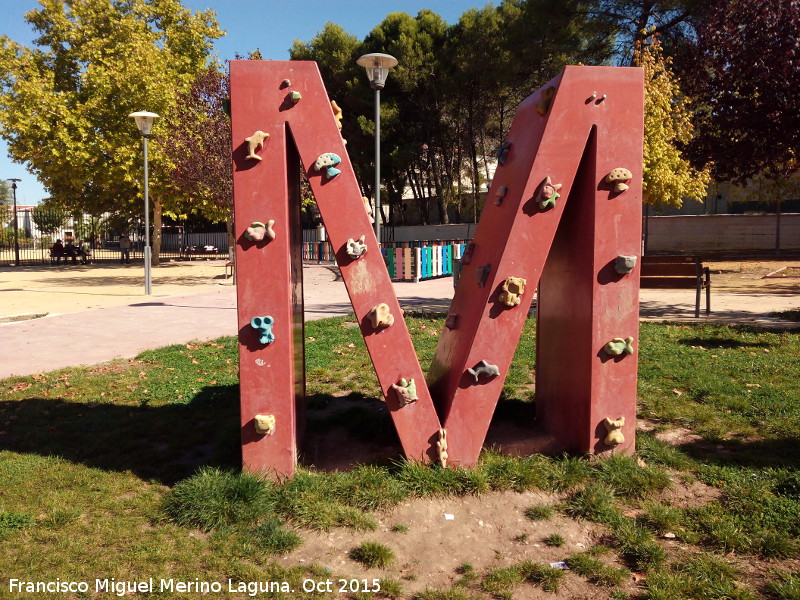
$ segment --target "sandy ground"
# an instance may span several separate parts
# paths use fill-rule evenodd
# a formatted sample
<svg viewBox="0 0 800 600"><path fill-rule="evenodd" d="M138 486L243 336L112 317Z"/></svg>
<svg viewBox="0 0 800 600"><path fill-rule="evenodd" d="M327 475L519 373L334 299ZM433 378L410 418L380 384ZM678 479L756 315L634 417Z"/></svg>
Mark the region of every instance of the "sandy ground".
<svg viewBox="0 0 800 600"><path fill-rule="evenodd" d="M142 264L103 263L80 265L4 267L0 268L0 296L2 303L0 310L0 318L29 314L63 314L129 304L141 301L144 295L144 270ZM225 279L225 261L180 261L166 262L152 269L152 296L163 297L199 293L217 290L222 286L232 286L232 279Z"/></svg>

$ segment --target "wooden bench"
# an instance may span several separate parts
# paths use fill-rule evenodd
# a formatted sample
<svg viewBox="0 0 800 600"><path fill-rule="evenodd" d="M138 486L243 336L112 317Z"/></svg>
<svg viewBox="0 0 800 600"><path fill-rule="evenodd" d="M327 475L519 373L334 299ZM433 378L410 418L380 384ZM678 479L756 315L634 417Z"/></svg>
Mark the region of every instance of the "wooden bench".
<svg viewBox="0 0 800 600"><path fill-rule="evenodd" d="M700 257L688 256L643 256L641 261L640 282L640 288L659 289L696 289L696 296L695 317L699 319L700 313L701 293L705 288L706 296L706 315L710 314L710 271L708 267L703 267Z"/></svg>

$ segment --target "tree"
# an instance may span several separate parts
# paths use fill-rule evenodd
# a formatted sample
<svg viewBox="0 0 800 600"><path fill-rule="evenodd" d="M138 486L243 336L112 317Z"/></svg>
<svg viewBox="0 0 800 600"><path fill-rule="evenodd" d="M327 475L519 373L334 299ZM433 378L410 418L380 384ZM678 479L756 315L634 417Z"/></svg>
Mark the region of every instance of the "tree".
<svg viewBox="0 0 800 600"><path fill-rule="evenodd" d="M41 0L42 8L27 13L26 19L40 35L31 49L0 36L0 134L7 140L11 157L26 164L60 205L96 215L109 210L140 211L142 166L139 135L127 114L143 108L159 114L172 126L179 118L178 94L188 89L197 72L205 68L212 40L222 35L211 11L196 14L182 7L179 0ZM154 233L154 264L158 263L161 212L177 199L175 189L169 185L170 166L158 144L151 144L151 187ZM157 121L153 132L156 136L164 125Z"/></svg>
<svg viewBox="0 0 800 600"><path fill-rule="evenodd" d="M174 187L173 194L183 201L175 206L176 212L197 214L213 222L225 221L228 225L229 241L232 248L233 194L233 184L231 168L231 132L230 121L224 106L229 96L229 77L215 65L210 65L199 73L189 90L178 95L178 102L183 108L180 117L169 135L158 139L169 162L173 167L171 180Z"/></svg>
<svg viewBox="0 0 800 600"><path fill-rule="evenodd" d="M40 232L50 235L55 233L60 230L65 226L68 214L59 207L45 204L41 204L32 208L31 213L31 217Z"/></svg>
<svg viewBox="0 0 800 600"><path fill-rule="evenodd" d="M681 207L684 198L700 201L704 198L710 178L708 169L695 169L682 154L681 147L692 139L693 128L687 98L682 94L676 77L671 69L671 59L664 58L658 36L654 34L637 44L633 59L634 64L643 67L645 78L645 97L643 199L645 203L657 206L667 205Z"/></svg>
<svg viewBox="0 0 800 600"><path fill-rule="evenodd" d="M615 35L615 51L619 64L629 64L632 59L635 48L652 35L657 35L667 47L682 45L686 37L693 32L693 24L703 5L700 0L597 0L594 12L599 19L605 21L610 28L609 32Z"/></svg>
<svg viewBox="0 0 800 600"><path fill-rule="evenodd" d="M713 161L715 178L741 183L759 173L771 179L789 176L800 168L800 113L797 109L800 104L800 4L795 0L709 0L702 20L698 25L696 42L691 45L683 63L683 76L688 85L687 90L696 100L698 135L691 146L695 161Z"/></svg>

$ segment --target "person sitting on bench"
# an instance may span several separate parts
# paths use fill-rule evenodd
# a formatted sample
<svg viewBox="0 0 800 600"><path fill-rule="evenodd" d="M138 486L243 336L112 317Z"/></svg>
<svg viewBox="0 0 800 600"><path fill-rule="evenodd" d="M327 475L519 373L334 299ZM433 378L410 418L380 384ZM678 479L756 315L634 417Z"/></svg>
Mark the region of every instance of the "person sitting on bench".
<svg viewBox="0 0 800 600"><path fill-rule="evenodd" d="M57 239L51 248L50 254L51 258L56 258L56 264L60 264L61 257L64 256L64 248L63 243L61 239Z"/></svg>

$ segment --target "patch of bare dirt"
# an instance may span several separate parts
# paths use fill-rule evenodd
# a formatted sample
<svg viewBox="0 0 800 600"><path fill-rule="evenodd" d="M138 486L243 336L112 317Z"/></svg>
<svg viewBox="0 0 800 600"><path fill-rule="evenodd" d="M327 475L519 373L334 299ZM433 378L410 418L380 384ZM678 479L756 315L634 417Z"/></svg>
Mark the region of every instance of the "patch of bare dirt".
<svg viewBox="0 0 800 600"><path fill-rule="evenodd" d="M792 294L800 293L800 277L781 277L780 272L789 274L800 272L800 261L794 260L782 260L760 259L762 260L710 261L704 261L703 265L709 267L711 274L712 295L714 290L737 293L759 293ZM774 276L766 277L780 269L784 269Z"/></svg>
<svg viewBox="0 0 800 600"><path fill-rule="evenodd" d="M655 438L660 441L675 446L679 446L697 443L702 441L702 437L688 429L677 427L655 433Z"/></svg>
<svg viewBox="0 0 800 600"><path fill-rule="evenodd" d="M369 533L340 528L325 532L299 531L305 542L299 548L279 560L285 565L317 564L329 569L334 576L354 579L391 578L402 582L405 598L423 590L448 588L462 578L456 569L469 563L478 575L527 560L545 564L555 563L593 547L603 532L601 528L591 523L573 520L556 513L548 520L535 522L525 517L524 510L530 506L543 504L554 505L560 497L539 492L485 494L479 497L415 499L377 516L378 529ZM567 573L558 594L548 593L531 584L523 584L515 590L514 598L547 598L551 599L608 598L608 590L594 585L572 573ZM389 547L395 555L394 563L386 569L368 569L349 558L349 552L364 541L376 541ZM542 540L552 534L560 534L567 542L560 548L547 546ZM404 525L404 533L393 529ZM632 580L627 586L632 591L635 585Z"/></svg>
<svg viewBox="0 0 800 600"><path fill-rule="evenodd" d="M675 480L675 484L666 489L653 500L658 502L667 503L671 506L677 508L697 508L705 505L721 496L721 490L707 485L699 481L684 482Z"/></svg>

